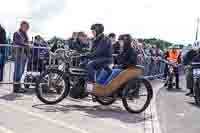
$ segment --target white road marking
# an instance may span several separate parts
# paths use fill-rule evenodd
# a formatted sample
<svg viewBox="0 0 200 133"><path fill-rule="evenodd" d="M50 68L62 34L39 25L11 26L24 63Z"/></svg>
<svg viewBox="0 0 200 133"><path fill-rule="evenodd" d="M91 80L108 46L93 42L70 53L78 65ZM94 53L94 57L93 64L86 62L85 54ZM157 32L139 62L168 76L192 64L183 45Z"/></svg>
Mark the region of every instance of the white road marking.
<svg viewBox="0 0 200 133"><path fill-rule="evenodd" d="M0 125L0 133L15 133L9 129L4 127Z"/></svg>
<svg viewBox="0 0 200 133"><path fill-rule="evenodd" d="M71 125L68 123L61 121L49 118L49 117L43 115L30 111L22 109L22 107L17 107L17 106L6 103L4 103L0 102L0 105L5 106L16 111L22 112L34 117L36 117L42 120L48 121L58 126L66 128L71 129L74 131L76 131L80 133L89 133L89 132L79 128L75 126ZM12 133L13 132L9 132L7 133ZM4 132L6 133L8 132Z"/></svg>

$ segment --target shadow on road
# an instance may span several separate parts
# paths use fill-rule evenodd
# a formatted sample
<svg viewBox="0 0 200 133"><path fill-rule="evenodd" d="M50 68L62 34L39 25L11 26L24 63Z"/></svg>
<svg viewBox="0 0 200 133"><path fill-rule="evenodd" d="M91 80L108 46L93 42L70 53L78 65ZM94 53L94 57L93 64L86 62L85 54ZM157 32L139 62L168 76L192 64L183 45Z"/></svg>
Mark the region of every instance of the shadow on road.
<svg viewBox="0 0 200 133"><path fill-rule="evenodd" d="M8 101L24 100L27 99L23 96L27 96L25 95L29 96L33 95L35 93L34 90L29 89L28 91L27 89L27 92L22 94L12 93L10 93L0 97L0 99Z"/></svg>
<svg viewBox="0 0 200 133"><path fill-rule="evenodd" d="M42 104L38 105L33 105L34 108L42 110L46 112L60 112L67 113L71 111L78 111L86 113L86 116L94 118L106 119L109 118L119 120L126 123L138 123L146 121L144 120L152 119L152 116L149 114L142 113L140 114L131 114L127 112L120 107L114 105L110 106L104 106L98 105L92 106L74 105L47 105Z"/></svg>
<svg viewBox="0 0 200 133"><path fill-rule="evenodd" d="M13 101L20 100L24 100L23 97L23 95L21 94L17 94L11 93L0 97L0 99L8 101Z"/></svg>

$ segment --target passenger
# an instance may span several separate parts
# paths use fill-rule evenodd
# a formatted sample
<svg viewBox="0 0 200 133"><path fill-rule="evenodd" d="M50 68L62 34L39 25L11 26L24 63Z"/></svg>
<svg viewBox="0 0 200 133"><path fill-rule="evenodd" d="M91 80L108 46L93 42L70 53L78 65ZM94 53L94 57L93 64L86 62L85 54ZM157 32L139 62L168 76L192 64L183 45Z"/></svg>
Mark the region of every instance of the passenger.
<svg viewBox="0 0 200 133"><path fill-rule="evenodd" d="M27 33L29 29L29 25L28 22L24 21L22 21L20 27L19 31L15 32L13 38L13 42L15 46L20 46L14 48L15 52L15 59L14 76L14 83L13 88L14 93L24 93L25 91L24 89L20 88L20 82L22 75L24 71L25 66L28 54L29 54L28 41L29 41Z"/></svg>
<svg viewBox="0 0 200 133"><path fill-rule="evenodd" d="M185 67L186 79L186 86L188 90L189 88L189 92L185 95L188 96L193 96L193 79L192 70L190 64L193 62L200 62L200 46L199 42L195 42L193 45L192 51L191 49L183 58L183 63Z"/></svg>
<svg viewBox="0 0 200 133"><path fill-rule="evenodd" d="M91 26L92 33L94 37L93 43L92 46L91 53L88 55L91 57L91 61L89 62L87 66L88 70L88 77L87 90L91 90L93 89L93 85L95 82L95 75L97 70L101 68L107 68L108 65L112 63L112 44L109 38L105 36L103 32L104 32L104 26L101 24L95 24Z"/></svg>
<svg viewBox="0 0 200 133"><path fill-rule="evenodd" d="M123 49L121 53L119 54L118 59L118 64L119 66L117 67L120 67L124 69L130 66L134 66L137 65L137 55L135 50L133 49L132 44L132 39L131 35L127 34L123 34L125 35L121 35L119 39L119 43L120 43Z"/></svg>

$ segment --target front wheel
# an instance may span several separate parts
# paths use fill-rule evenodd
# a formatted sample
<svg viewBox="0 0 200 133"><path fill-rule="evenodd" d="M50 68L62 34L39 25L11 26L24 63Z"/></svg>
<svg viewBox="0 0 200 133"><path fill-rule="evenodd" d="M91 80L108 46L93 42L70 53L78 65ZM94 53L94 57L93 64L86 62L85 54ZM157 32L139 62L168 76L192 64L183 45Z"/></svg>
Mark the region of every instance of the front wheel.
<svg viewBox="0 0 200 133"><path fill-rule="evenodd" d="M200 80L200 79L195 79L194 86L194 95L195 101L198 106L200 106L200 82L199 84Z"/></svg>
<svg viewBox="0 0 200 133"><path fill-rule="evenodd" d="M36 83L36 95L40 101L46 104L56 104L62 101L68 94L70 89L69 80L64 74L63 72L57 69L48 69L48 70L41 74L41 75L38 79Z"/></svg>
<svg viewBox="0 0 200 133"><path fill-rule="evenodd" d="M145 79L131 79L126 85L122 92L122 101L124 106L128 112L133 113L140 113L146 110L147 106L148 107L153 96L153 92L151 84Z"/></svg>

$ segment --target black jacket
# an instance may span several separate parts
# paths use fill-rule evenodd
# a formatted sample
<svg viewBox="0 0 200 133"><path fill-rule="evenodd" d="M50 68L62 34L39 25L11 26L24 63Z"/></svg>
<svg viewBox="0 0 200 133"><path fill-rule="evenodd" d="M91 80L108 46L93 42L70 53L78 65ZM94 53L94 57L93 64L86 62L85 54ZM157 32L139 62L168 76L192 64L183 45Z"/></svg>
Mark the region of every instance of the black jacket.
<svg viewBox="0 0 200 133"><path fill-rule="evenodd" d="M113 60L112 59L112 44L109 38L105 36L103 35L105 34L102 34L100 35L93 41L92 48L90 56L94 59L104 58L109 59Z"/></svg>
<svg viewBox="0 0 200 133"><path fill-rule="evenodd" d="M124 50L120 55L119 53L118 59L118 63L119 65L123 65L125 67L129 66L133 66L137 65L137 55L136 51L132 48L131 48L127 50Z"/></svg>

